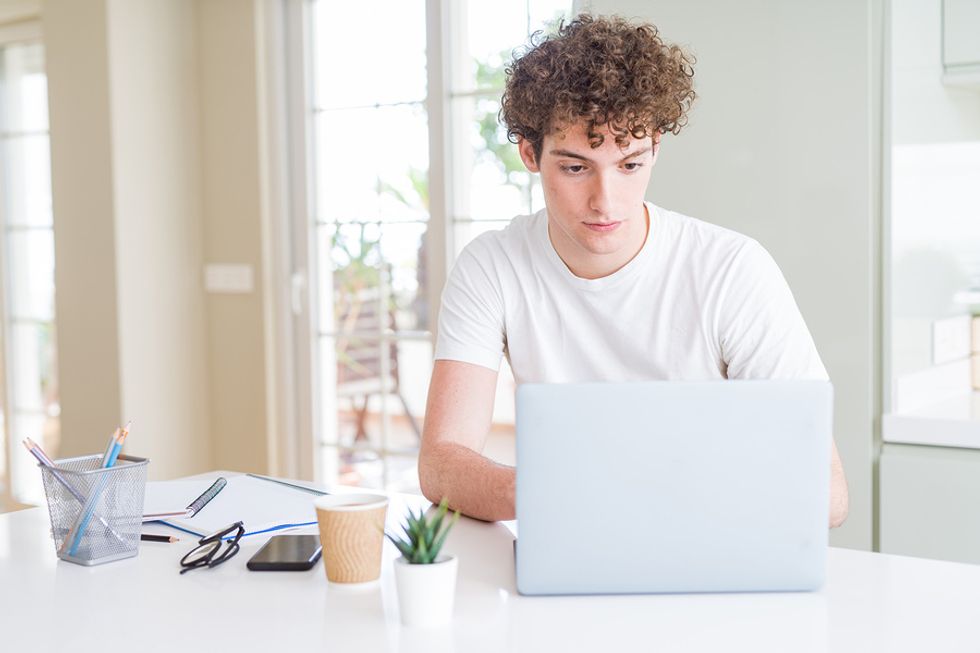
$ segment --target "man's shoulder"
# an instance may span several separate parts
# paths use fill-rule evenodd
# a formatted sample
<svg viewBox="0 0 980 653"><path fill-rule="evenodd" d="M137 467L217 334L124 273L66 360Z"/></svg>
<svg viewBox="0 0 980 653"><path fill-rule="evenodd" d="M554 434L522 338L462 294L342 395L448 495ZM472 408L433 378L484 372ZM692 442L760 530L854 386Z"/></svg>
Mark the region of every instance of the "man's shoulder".
<svg viewBox="0 0 980 653"><path fill-rule="evenodd" d="M746 291L752 288L772 287L782 280L781 272L774 258L760 242L748 235L714 224L675 212L663 211L664 231L673 234L673 242L668 245L671 249L670 263L690 274L694 284L702 284L704 288L715 287L739 287Z"/></svg>
<svg viewBox="0 0 980 653"><path fill-rule="evenodd" d="M676 239L680 243L699 250L713 250L719 253L727 252L731 253L761 247L757 241L749 236L717 224L683 214L678 212L656 207L663 225L663 230L666 236Z"/></svg>
<svg viewBox="0 0 980 653"><path fill-rule="evenodd" d="M478 235L465 246L460 254L460 258L474 258L481 261L503 259L511 260L528 256L530 245L543 214L540 212L535 214L517 216L501 228L489 230Z"/></svg>

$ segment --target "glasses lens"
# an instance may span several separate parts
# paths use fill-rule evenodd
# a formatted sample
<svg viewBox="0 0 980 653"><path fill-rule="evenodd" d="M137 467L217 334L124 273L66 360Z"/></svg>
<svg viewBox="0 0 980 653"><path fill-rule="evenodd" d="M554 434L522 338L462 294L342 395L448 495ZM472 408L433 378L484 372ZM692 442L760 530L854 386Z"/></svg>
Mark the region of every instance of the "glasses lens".
<svg viewBox="0 0 980 653"><path fill-rule="evenodd" d="M184 566L193 566L206 559L214 553L222 544L218 541L214 541L198 546L186 555L180 563Z"/></svg>

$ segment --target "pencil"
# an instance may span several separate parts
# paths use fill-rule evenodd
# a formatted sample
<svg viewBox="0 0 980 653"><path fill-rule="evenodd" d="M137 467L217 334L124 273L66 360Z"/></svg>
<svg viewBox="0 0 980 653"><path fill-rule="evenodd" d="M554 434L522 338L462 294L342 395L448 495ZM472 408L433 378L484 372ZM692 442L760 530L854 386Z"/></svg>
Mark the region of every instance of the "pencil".
<svg viewBox="0 0 980 653"><path fill-rule="evenodd" d="M114 433L115 440L109 450L108 456L103 459L103 467L110 467L114 466L120 451L129 433L129 428L132 422L131 421L126 424L126 426L117 428L115 434Z"/></svg>
<svg viewBox="0 0 980 653"><path fill-rule="evenodd" d="M122 428L117 427L110 437L100 463L100 467L108 467L112 464L107 464L110 458L112 451L116 444Z"/></svg>
<svg viewBox="0 0 980 653"><path fill-rule="evenodd" d="M173 536L142 533L140 537L141 541L160 542L171 543L178 542L179 538Z"/></svg>

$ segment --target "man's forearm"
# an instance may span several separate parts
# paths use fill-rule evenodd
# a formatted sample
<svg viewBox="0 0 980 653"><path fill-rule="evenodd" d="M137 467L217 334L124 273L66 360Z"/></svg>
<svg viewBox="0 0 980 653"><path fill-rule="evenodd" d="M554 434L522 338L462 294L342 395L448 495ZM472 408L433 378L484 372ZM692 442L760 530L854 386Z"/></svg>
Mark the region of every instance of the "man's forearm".
<svg viewBox="0 0 980 653"><path fill-rule="evenodd" d="M836 528L843 524L847 517L849 505L849 494L844 469L835 445L832 454L830 490L831 497L830 514L830 528Z"/></svg>
<svg viewBox="0 0 980 653"><path fill-rule="evenodd" d="M487 521L510 520L515 518L515 469L495 462L465 446L453 443L443 443L424 448L419 460L419 472L421 488L426 498L435 503L447 496L451 508L458 510L468 516Z"/></svg>

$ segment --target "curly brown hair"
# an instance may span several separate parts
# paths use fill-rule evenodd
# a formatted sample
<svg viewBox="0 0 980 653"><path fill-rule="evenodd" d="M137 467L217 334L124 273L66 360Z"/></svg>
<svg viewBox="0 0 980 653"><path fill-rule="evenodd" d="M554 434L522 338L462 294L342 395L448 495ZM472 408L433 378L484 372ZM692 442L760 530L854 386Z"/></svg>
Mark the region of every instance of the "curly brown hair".
<svg viewBox="0 0 980 653"><path fill-rule="evenodd" d="M601 147L604 138L596 129L607 125L619 147L625 147L628 138L652 137L656 133L678 133L687 121L686 115L696 95L693 89L694 57L675 45L664 43L654 25L630 22L620 17L595 17L582 13L568 23L561 23L556 33L547 37L536 31L525 49L506 70L507 79L499 116L507 127L509 140L515 143L524 138L532 143L536 160L540 160L544 136L584 120L591 148Z"/></svg>

